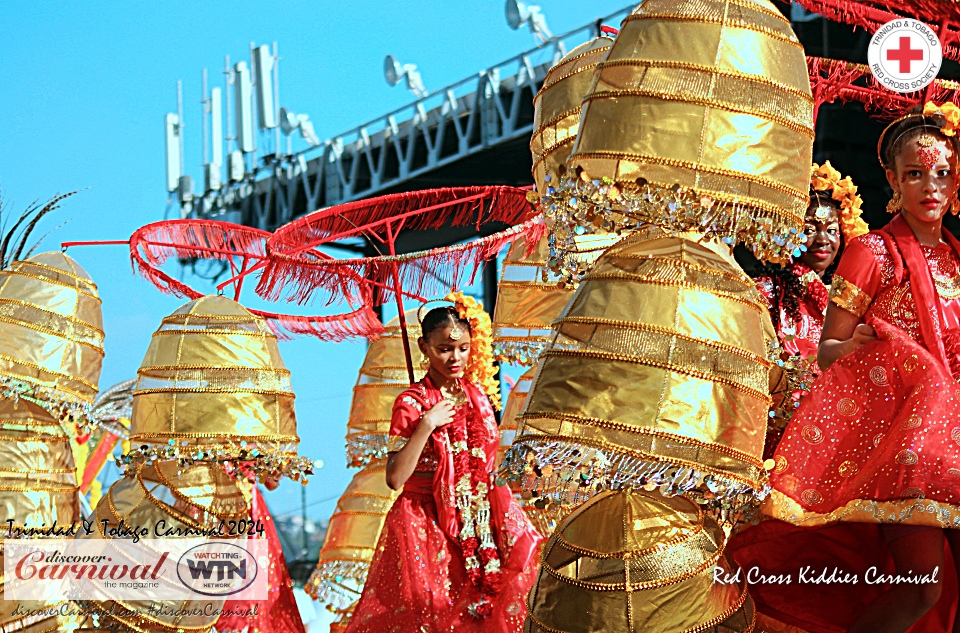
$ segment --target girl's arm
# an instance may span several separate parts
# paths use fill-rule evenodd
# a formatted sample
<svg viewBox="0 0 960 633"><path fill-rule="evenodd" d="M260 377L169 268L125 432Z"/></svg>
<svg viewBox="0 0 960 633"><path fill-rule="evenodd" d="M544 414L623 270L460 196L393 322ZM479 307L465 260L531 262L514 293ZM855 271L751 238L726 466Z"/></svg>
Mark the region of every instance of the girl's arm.
<svg viewBox="0 0 960 633"><path fill-rule="evenodd" d="M859 317L831 302L828 306L818 351L817 358L820 368L825 371L836 361L862 346L875 341L876 337L874 329L863 323Z"/></svg>
<svg viewBox="0 0 960 633"><path fill-rule="evenodd" d="M453 408L447 400L441 400L423 415L409 440L399 451L388 453L386 468L386 483L393 490L399 490L413 474L422 452L433 431L453 421Z"/></svg>

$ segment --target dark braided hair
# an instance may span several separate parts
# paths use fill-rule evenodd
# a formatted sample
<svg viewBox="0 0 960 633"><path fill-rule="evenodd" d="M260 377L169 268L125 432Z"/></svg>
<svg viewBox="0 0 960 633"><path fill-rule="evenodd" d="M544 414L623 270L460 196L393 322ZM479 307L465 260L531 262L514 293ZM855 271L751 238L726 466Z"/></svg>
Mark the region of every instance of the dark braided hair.
<svg viewBox="0 0 960 633"><path fill-rule="evenodd" d="M772 286L770 315L774 328L779 331L780 327L780 315L781 309L795 322L800 321L800 300L804 294L804 286L799 276L795 274L791 265L784 266L773 264L765 264L760 271L758 277L768 277L771 281ZM822 278L823 283L829 286L840 261L845 244L845 240L841 231L840 244L836 255L832 263L826 270ZM831 191L815 191L811 189L810 194L812 200L817 200L818 205L826 203L836 207L836 202L829 198Z"/></svg>
<svg viewBox="0 0 960 633"><path fill-rule="evenodd" d="M421 333L422 338L426 339L435 331L443 327L447 327L455 324L463 327L470 333L470 325L468 321L460 317L455 308L451 306L442 306L429 310L421 321Z"/></svg>

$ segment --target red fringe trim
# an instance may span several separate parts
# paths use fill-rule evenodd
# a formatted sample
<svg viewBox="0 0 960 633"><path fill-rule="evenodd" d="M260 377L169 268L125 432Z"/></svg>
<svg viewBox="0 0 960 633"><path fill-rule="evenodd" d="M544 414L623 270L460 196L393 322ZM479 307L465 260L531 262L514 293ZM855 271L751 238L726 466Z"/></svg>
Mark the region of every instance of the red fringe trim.
<svg viewBox="0 0 960 633"><path fill-rule="evenodd" d="M541 216L537 216L521 224L489 236L457 245L395 256L347 259L310 259L302 254L290 256L274 251L257 288L257 293L267 299L276 300L282 297L302 304L312 300L317 291L325 291L336 297L352 298L362 294L362 288L375 286L378 291L375 303L382 304L395 298L394 269L399 277L401 287L405 293L422 297L436 296L475 280L477 274L484 263L497 256L503 247L523 237L532 251L547 232Z"/></svg>
<svg viewBox="0 0 960 633"><path fill-rule="evenodd" d="M884 87L875 80L868 66L818 57L808 57L807 61L813 95L816 103L815 112L824 103L842 102L840 103L859 102L878 119L895 119L909 112L912 108L930 99L941 103L949 101L960 104L960 83L937 79L922 92L903 94L894 92Z"/></svg>
<svg viewBox="0 0 960 633"><path fill-rule="evenodd" d="M137 230L130 239L131 260L135 270L163 292L192 299L200 298L205 295L159 269L170 258L195 258L220 260L248 256L252 265L265 260L268 232L236 224L203 220L174 220L149 224ZM362 336L376 339L383 331L383 326L372 309L368 291L364 288L359 294L368 293L359 307L345 314L316 316L287 315L247 308L254 314L266 319L272 331L281 339L290 339L287 333L312 335L325 341L341 341L351 337Z"/></svg>
<svg viewBox="0 0 960 633"><path fill-rule="evenodd" d="M924 22L932 26L937 33L943 46L944 57L960 62L960 7L955 2L936 0L795 0L806 9L823 16L830 20L840 22L864 29L872 33L876 32L882 25L897 18L910 17Z"/></svg>
<svg viewBox="0 0 960 633"><path fill-rule="evenodd" d="M420 230L442 227L447 224L454 226L466 226L472 224L479 230L482 225L494 222L501 222L512 226L530 217L534 213L526 197L526 190L505 186L479 186L435 189L406 192L346 203L311 213L279 228L269 242L270 254L288 252L308 244L321 244L352 236L364 236L387 243L387 221L391 222L394 237L401 229Z"/></svg>

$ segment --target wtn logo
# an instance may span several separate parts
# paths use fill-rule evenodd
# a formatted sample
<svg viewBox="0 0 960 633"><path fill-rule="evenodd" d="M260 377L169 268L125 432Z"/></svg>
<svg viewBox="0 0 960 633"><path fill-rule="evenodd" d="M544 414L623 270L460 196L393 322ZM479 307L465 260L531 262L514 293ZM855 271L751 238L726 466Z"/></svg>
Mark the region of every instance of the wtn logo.
<svg viewBox="0 0 960 633"><path fill-rule="evenodd" d="M217 572L216 581L221 581L225 578L231 580L238 576L243 579L247 579L247 561L242 559L239 565L233 563L233 562L221 560L217 561L204 560L198 561L187 559L187 564L189 568L189 572L193 580L199 580L201 577L205 580L211 580L212 573Z"/></svg>

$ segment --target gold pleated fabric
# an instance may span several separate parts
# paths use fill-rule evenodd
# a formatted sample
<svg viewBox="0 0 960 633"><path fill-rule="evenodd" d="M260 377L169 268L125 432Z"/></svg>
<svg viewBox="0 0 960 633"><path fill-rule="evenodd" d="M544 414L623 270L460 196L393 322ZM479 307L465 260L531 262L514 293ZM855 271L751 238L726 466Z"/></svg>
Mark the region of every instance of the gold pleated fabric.
<svg viewBox="0 0 960 633"><path fill-rule="evenodd" d="M551 180L569 156L579 127L581 102L590 89L593 77L593 70L606 56L613 42L610 37L600 36L578 46L565 55L557 64L550 68L544 79L542 87L534 99L534 131L530 143L530 149L533 159L532 173L540 195L545 194L547 174L552 174Z"/></svg>
<svg viewBox="0 0 960 633"><path fill-rule="evenodd" d="M406 365L399 319L395 318L389 322L380 338L370 342L353 391L353 398L347 426L346 446L348 467L364 467L383 460L386 456L388 435L394 401L410 385ZM418 381L426 372L418 360L423 357L416 344L421 332L416 310L405 312L408 339L414 364L414 376Z"/></svg>
<svg viewBox="0 0 960 633"><path fill-rule="evenodd" d="M814 133L812 99L804 52L789 23L769 0L645 0L625 21L605 60L596 66L591 91L584 99L576 142L566 166L567 181L556 185L564 191L548 200L546 209L562 227L556 237L565 242L577 228L591 232L630 231L640 220L678 231L707 229L750 246L758 257L778 261L786 259L799 245L804 215L808 203L809 169Z"/></svg>
<svg viewBox="0 0 960 633"><path fill-rule="evenodd" d="M813 142L813 103L803 48L787 20L770 0L646 0L626 19L606 59L598 66L593 88L584 101L581 127L569 166L581 167L593 177L608 176L617 182L631 182L640 177L667 187L676 183L721 200L737 200L792 226L801 227L808 201L809 173L807 166Z"/></svg>
<svg viewBox="0 0 960 633"><path fill-rule="evenodd" d="M527 256L527 239L521 238L511 245L504 259L493 320L494 334L494 353L498 361L528 366L535 364L536 358L551 338L551 324L566 305L572 295L572 288L565 287L547 270L548 246L546 238L542 239Z"/></svg>
<svg viewBox="0 0 960 633"><path fill-rule="evenodd" d="M7 399L0 399L0 510L6 531L6 520L12 520L15 528L50 526L54 523L65 528L75 524L79 519L77 471L69 437L62 429L59 422L40 406L23 400L17 402Z"/></svg>
<svg viewBox="0 0 960 633"><path fill-rule="evenodd" d="M290 375L280 355L276 338L263 319L252 314L235 301L222 296L207 296L188 303L163 320L160 328L154 333L140 368L134 393L130 441L132 445L159 446L166 458L181 456L199 460L260 457L265 454L295 456L298 442Z"/></svg>
<svg viewBox="0 0 960 633"><path fill-rule="evenodd" d="M0 272L0 392L4 397L0 398L0 510L4 521L12 520L14 529L57 526L66 530L79 522L78 476L71 438L76 432L75 424L88 425L90 408L96 396L103 354L102 309L96 286L84 270L68 255L51 251L14 263ZM17 601L0 601L0 630L28 633L67 630L77 622L73 616L13 615ZM74 608L70 604L20 601L23 610Z"/></svg>
<svg viewBox="0 0 960 633"><path fill-rule="evenodd" d="M215 464L197 464L183 468L174 461L163 461L150 466L140 466L133 472L115 482L97 506L93 517L97 530L86 538L115 538L114 533L104 531L102 522L107 521L107 530L118 530L122 522L127 529L148 528L150 538L158 538L153 531L162 519L166 528L176 531L162 538L177 538L177 531L214 529L220 521L249 518L249 499L238 483ZM215 612L223 605L223 600L166 601L161 603L169 612L181 609L190 613L181 617L164 615L152 616L147 612L157 601L118 601L113 602L80 602L84 607L98 612L102 623L121 633L172 632L206 633L211 630L219 616L193 615L204 611ZM92 626L89 616L83 626Z"/></svg>
<svg viewBox="0 0 960 633"><path fill-rule="evenodd" d="M550 268L548 239L544 237L528 255L526 239L522 238L513 243L504 258L493 320L494 334L494 354L498 361L532 367L552 336L551 325L560 314L573 294L574 286L563 282ZM617 236L591 236L577 239L575 258L588 268L608 248L621 238Z"/></svg>
<svg viewBox="0 0 960 633"><path fill-rule="evenodd" d="M57 526L66 530L80 522L78 498L77 473L69 437L55 418L41 406L22 400L0 399L0 511L4 520L13 520L13 529ZM16 631L20 633L36 633L65 630L76 621L73 605L38 601L19 601L21 612L66 609L65 614L49 617L44 614L28 616L13 614L18 601L3 599L3 579L0 570L0 631ZM0 567L3 563L3 539L0 537ZM2 529L5 536L10 525L4 522Z"/></svg>
<svg viewBox="0 0 960 633"><path fill-rule="evenodd" d="M675 236L651 227L621 241L599 259L555 326L555 337L543 355L520 421L520 429L504 464L507 471L522 478L524 488L535 490L548 502L571 508L604 488L627 486L659 487L664 494L695 493L736 508L765 492L767 486L762 454L771 376L770 343L776 340L767 311L750 278L739 268L726 245L694 236Z"/></svg>
<svg viewBox="0 0 960 633"><path fill-rule="evenodd" d="M315 599L338 611L343 611L356 601L363 587L386 516L400 492L391 490L385 480L385 465L377 464L358 471L338 501L336 510L330 519L324 542L319 555L318 565L305 585L304 590ZM348 618L348 614L341 614L344 620Z"/></svg>
<svg viewBox="0 0 960 633"><path fill-rule="evenodd" d="M96 286L84 270L70 256L57 252L37 254L25 261L16 261L0 272L0 379L6 387L28 392L30 396L58 403L65 402L92 404L96 396L103 355L103 340L101 305Z"/></svg>
<svg viewBox="0 0 960 633"><path fill-rule="evenodd" d="M715 567L730 577L736 568L724 555L724 531L693 502L685 497L664 498L655 492L629 491L615 493L610 491L600 494L565 519L544 546L539 574L529 599L525 633L605 633L609 631L645 633L653 631L668 633L742 633L754 630L754 609L743 575L739 583L714 582Z"/></svg>

